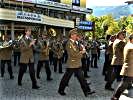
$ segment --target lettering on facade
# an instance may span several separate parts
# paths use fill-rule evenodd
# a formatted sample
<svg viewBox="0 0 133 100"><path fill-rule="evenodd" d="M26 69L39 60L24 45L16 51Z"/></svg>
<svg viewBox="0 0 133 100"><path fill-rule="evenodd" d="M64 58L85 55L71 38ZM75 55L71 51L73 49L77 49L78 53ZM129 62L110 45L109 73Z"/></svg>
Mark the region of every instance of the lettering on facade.
<svg viewBox="0 0 133 100"><path fill-rule="evenodd" d="M21 11L16 11L16 19L22 20L22 21L35 22L41 22L42 20L42 18L40 14L32 13Z"/></svg>

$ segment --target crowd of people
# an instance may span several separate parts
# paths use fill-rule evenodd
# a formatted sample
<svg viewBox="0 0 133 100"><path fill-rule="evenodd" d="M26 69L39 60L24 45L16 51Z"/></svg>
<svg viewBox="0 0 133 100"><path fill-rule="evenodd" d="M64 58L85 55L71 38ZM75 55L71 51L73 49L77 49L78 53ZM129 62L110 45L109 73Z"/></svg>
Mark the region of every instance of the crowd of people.
<svg viewBox="0 0 133 100"><path fill-rule="evenodd" d="M86 82L88 81L85 79L90 77L87 72L89 71L90 67L94 68L98 68L97 60L99 60L100 56L100 42L94 38L91 42L87 42L89 40L83 37L79 34L78 33L77 29L75 28L69 31L69 34L68 39L60 40L62 39L54 39L50 41L48 37L43 34L36 39L33 38L31 34L32 32L31 28L27 27L25 30L25 35L18 42L18 43L7 46L0 49L1 71L1 77L4 77L5 68L5 64L7 63L9 75L10 75L10 79L14 79L14 77L11 64L12 53L13 51L14 59L14 66L15 66L19 65L18 80L18 85L22 87L22 80L23 76L27 69L28 66L29 68L29 72L32 83L32 89L39 89L40 87L37 83L37 79L41 79L40 73L43 66L45 67L45 69L47 77L46 81L52 81L53 79L51 75L52 73L50 66L53 65L54 69L54 72L59 72L60 74L64 73L63 77L62 78L59 85L58 92L61 95L66 95L65 90L66 87L69 86L69 81L72 75L74 74L74 75L78 80L80 84L84 94L86 97L96 92L90 89L90 83ZM120 81L121 81L120 85L118 87L115 91L111 100L119 100L119 98L121 94L124 90L128 88L128 89L132 88L133 78L132 69L133 71L132 64L132 60L131 62L133 51L133 35L131 34L129 38L129 42L126 42L125 37L125 31L119 31L116 35L108 36L107 39L105 51L105 60L102 73L105 77L106 84L105 85L105 89L110 91L114 91L115 90L111 87L115 79L119 82ZM9 39L6 35L5 38L3 42L3 44L8 44ZM63 63L66 63L67 67L65 71L66 72L63 72ZM35 70L35 66L34 62L37 61L37 67ZM39 59L35 58L35 54L37 54Z"/></svg>
<svg viewBox="0 0 133 100"><path fill-rule="evenodd" d="M133 76L132 72L133 68L132 63L133 44L133 34L130 35L128 40L124 39L126 38L126 31L122 31L124 30L120 31L115 35L110 36L106 39L108 40L107 42L105 54L105 61L103 69L103 73L101 74L105 75L105 82L106 80L105 89L107 90L114 91L114 93L111 99L112 100L119 100L119 99L121 95L124 91L124 90L128 89L132 89L133 80ZM112 85L115 80L120 83L117 88L115 91L113 87L112 89Z"/></svg>

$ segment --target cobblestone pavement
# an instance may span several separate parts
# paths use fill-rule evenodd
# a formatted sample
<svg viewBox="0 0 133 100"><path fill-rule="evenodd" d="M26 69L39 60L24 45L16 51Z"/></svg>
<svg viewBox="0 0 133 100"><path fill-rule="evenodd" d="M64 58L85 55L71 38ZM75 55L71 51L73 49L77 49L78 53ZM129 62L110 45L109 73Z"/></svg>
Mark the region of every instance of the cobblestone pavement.
<svg viewBox="0 0 133 100"><path fill-rule="evenodd" d="M64 91L68 94L65 96L60 96L57 92L59 84L63 74L55 73L53 71L53 66L51 66L53 80L49 82L46 81L46 76L44 68L42 69L41 74L41 79L39 80L37 80L39 85L42 87L38 90L35 90L31 89L31 81L29 76L28 69L23 78L22 84L22 88L17 85L18 67L13 67L15 79L14 80L10 80L7 72L6 70L5 77L3 78L0 77L0 100L110 100L110 98L113 92L108 91L104 90L104 84L105 86L104 78L101 73L102 73L102 68L104 60L103 54L98 62L98 68L92 69L93 68L89 69L92 70L87 74L91 76L91 77L86 80L91 81L92 84L90 85L92 90L95 90L96 92L95 94L88 96L90 97L85 97L80 87L80 85L78 81L75 77L72 77L69 83L69 87ZM120 100L133 100L133 98L130 98L123 95L124 96L121 96ZM115 82L114 86L112 87L117 88L115 87L119 84ZM66 65L63 65L64 69Z"/></svg>

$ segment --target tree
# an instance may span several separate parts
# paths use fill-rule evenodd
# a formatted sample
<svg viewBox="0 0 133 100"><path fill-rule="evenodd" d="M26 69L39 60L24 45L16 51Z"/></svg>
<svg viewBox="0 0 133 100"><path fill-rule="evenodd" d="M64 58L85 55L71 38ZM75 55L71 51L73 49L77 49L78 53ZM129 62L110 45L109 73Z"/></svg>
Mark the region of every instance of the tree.
<svg viewBox="0 0 133 100"><path fill-rule="evenodd" d="M99 17L96 17L92 15L87 16L87 20L95 22L95 36L98 38L104 37L109 34L112 35L117 33L118 31L126 29L127 32L129 33L133 33L133 17L131 16L124 16L117 20L115 20L111 14L103 16ZM93 35L92 32L86 32L86 33L89 37Z"/></svg>

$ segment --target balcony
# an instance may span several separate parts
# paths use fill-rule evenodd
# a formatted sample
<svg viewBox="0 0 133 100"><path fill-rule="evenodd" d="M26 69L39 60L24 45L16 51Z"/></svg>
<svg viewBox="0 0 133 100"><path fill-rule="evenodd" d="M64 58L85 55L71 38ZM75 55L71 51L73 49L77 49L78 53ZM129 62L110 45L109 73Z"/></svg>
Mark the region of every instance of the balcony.
<svg viewBox="0 0 133 100"><path fill-rule="evenodd" d="M0 8L0 20L4 20L17 21L23 22L36 23L42 24L55 26L62 27L70 28L74 28L74 23L75 22L71 21L68 20L55 18L40 14L39 14L28 12L17 11L8 9Z"/></svg>

